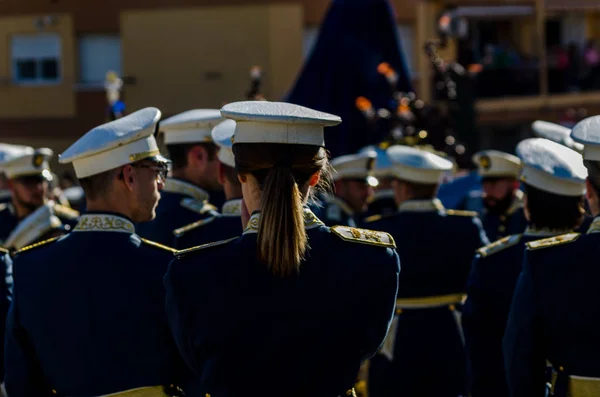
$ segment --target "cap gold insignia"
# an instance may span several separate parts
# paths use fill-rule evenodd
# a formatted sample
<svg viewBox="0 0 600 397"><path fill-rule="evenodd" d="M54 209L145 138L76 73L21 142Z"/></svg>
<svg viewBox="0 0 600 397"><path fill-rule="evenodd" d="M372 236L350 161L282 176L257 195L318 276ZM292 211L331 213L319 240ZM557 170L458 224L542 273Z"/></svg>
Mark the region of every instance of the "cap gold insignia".
<svg viewBox="0 0 600 397"><path fill-rule="evenodd" d="M486 157L485 155L480 157L479 163L481 167L487 170L488 169L491 167L491 160L487 155Z"/></svg>
<svg viewBox="0 0 600 397"><path fill-rule="evenodd" d="M40 154L38 154L33 156L33 166L37 168L38 168L42 165L44 160L44 156Z"/></svg>

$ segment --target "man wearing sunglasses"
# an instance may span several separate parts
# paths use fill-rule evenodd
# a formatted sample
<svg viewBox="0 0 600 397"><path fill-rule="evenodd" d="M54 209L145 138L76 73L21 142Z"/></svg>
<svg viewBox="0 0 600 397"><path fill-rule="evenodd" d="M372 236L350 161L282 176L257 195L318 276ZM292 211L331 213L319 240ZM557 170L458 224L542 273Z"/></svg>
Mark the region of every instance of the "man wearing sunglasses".
<svg viewBox="0 0 600 397"><path fill-rule="evenodd" d="M49 200L49 184L53 177L48 162L54 153L46 147L35 150L30 147L23 147L19 153L13 153L10 157L0 164L0 171L3 171L8 181L8 187L11 193L11 201L0 206L0 244L14 240L11 235L16 227L42 206L48 206L50 216L56 217L60 222L53 222L52 230L60 234L68 232L77 222L79 212ZM29 244L35 242L35 238L40 238L51 230L40 231L33 235L34 240L27 241ZM47 222L34 222L32 228L42 228L42 224L47 225Z"/></svg>
<svg viewBox="0 0 600 397"><path fill-rule="evenodd" d="M207 219L218 215L217 208L223 204L224 200L223 189L218 180L219 160L217 155L218 147L214 142L211 135L212 129L223 120L219 110L211 109L197 109L184 112L166 119L160 123L160 131L163 135L165 144L172 164L172 174L165 182L160 203L156 211L156 218L151 222L142 223L136 226L139 235L153 241L170 246L173 244L174 231L193 222Z"/></svg>
<svg viewBox="0 0 600 397"><path fill-rule="evenodd" d="M62 163L72 163L87 200L87 208L72 232L65 236L21 249L14 256L14 286L13 301L7 320L5 385L8 395L24 397L57 396L180 396L187 371L171 335L164 309L165 296L162 280L175 250L142 238L136 234L135 224L153 220L168 169L168 160L161 156L154 136L161 113L157 108L146 108L119 119L92 129L63 153L58 160Z"/></svg>

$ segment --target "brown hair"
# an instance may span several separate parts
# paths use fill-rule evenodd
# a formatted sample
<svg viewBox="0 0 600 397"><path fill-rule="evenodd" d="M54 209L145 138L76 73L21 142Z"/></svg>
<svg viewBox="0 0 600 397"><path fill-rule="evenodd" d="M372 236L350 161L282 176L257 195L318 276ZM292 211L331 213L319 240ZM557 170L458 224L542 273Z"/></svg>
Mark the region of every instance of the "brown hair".
<svg viewBox="0 0 600 397"><path fill-rule="evenodd" d="M304 223L303 208L303 199L300 189L308 183L312 175L321 170L321 179L325 184L329 181L327 153L323 148L311 145L265 144L240 143L233 145L237 170L240 175L250 174L256 178L262 191L261 214L258 229L258 259L269 266L275 275L286 276L297 273L309 247Z"/></svg>
<svg viewBox="0 0 600 397"><path fill-rule="evenodd" d="M208 160L213 161L218 151L218 146L211 142L202 142L200 143L195 143L175 144L167 145L167 150L169 154L169 157L172 162L172 168L173 170L185 168L188 164L187 156L189 151L195 147L200 146L204 148L207 152Z"/></svg>
<svg viewBox="0 0 600 397"><path fill-rule="evenodd" d="M533 227L542 229L546 228L552 230L569 230L577 228L583 221L585 212L583 195L577 196L563 196L540 190L528 184L524 184L524 189L527 196L527 209L529 213L530 223Z"/></svg>
<svg viewBox="0 0 600 397"><path fill-rule="evenodd" d="M398 180L402 183L404 183L408 186L411 195L411 199L416 200L427 200L435 198L437 194L438 185L434 184L424 184L411 182L404 180Z"/></svg>
<svg viewBox="0 0 600 397"><path fill-rule="evenodd" d="M100 198L104 196L110 189L112 184L122 167L117 168L84 178L78 180L83 190L85 195L88 199L95 200Z"/></svg>

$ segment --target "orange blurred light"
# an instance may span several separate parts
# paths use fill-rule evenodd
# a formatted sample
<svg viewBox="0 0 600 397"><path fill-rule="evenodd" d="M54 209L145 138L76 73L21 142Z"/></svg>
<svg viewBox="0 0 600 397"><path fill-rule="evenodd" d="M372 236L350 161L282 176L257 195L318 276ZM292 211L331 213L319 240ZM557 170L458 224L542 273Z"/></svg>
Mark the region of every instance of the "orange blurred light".
<svg viewBox="0 0 600 397"><path fill-rule="evenodd" d="M358 97L355 102L356 106L359 110L364 111L368 110L372 108L372 103L365 97L361 97L363 96L359 97Z"/></svg>
<svg viewBox="0 0 600 397"><path fill-rule="evenodd" d="M377 68L378 73L382 74L383 75L387 75L391 72L393 71L389 63L385 62L381 63L380 63Z"/></svg>

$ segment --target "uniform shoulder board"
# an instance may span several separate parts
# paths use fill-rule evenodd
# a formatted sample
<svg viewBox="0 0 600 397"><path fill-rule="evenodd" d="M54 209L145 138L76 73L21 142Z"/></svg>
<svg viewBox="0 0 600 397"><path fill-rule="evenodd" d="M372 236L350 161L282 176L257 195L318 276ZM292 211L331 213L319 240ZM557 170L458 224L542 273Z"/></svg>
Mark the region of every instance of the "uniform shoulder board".
<svg viewBox="0 0 600 397"><path fill-rule="evenodd" d="M471 217L475 217L479 214L477 212L473 211L455 210L449 209L445 211L448 215L459 216Z"/></svg>
<svg viewBox="0 0 600 397"><path fill-rule="evenodd" d="M55 214L68 218L73 219L79 218L80 214L79 212L73 209L59 204L55 204L53 208Z"/></svg>
<svg viewBox="0 0 600 397"><path fill-rule="evenodd" d="M15 255L24 252L32 250L32 249L47 245L48 244L56 241L62 237L64 236L58 236L46 240L29 245L24 247L20 249L15 252Z"/></svg>
<svg viewBox="0 0 600 397"><path fill-rule="evenodd" d="M395 242L392 236L388 233L364 229L355 228L346 226L332 226L331 231L337 236L346 241L385 247L388 248L396 248Z"/></svg>
<svg viewBox="0 0 600 397"><path fill-rule="evenodd" d="M7 248L3 247L0 246L0 254L2 254L2 255L10 252Z"/></svg>
<svg viewBox="0 0 600 397"><path fill-rule="evenodd" d="M208 248L224 245L238 239L240 237L235 237L228 239L210 243L182 250L179 250L175 252L175 256L179 257L190 253L199 251Z"/></svg>
<svg viewBox="0 0 600 397"><path fill-rule="evenodd" d="M527 243L527 247L531 250L534 250L549 247L561 245L574 242L580 237L581 233L569 233L561 235L534 241Z"/></svg>
<svg viewBox="0 0 600 397"><path fill-rule="evenodd" d="M477 250L477 253L481 255L481 257L485 257L499 252L505 249L515 245L521 240L522 236L520 233L515 235L507 236Z"/></svg>
<svg viewBox="0 0 600 397"><path fill-rule="evenodd" d="M210 223L215 220L218 216L211 216L204 219L194 222L190 224L174 230L173 233L175 237L180 237L186 233L190 231L203 226Z"/></svg>
<svg viewBox="0 0 600 397"><path fill-rule="evenodd" d="M213 205L205 201L203 201L191 198L186 198L181 201L181 206L189 210L200 214L204 214L211 211L215 211L218 209Z"/></svg>
<svg viewBox="0 0 600 397"><path fill-rule="evenodd" d="M140 237L140 240L144 243L150 246L174 253L177 251L176 249L169 247L165 245L160 244Z"/></svg>

